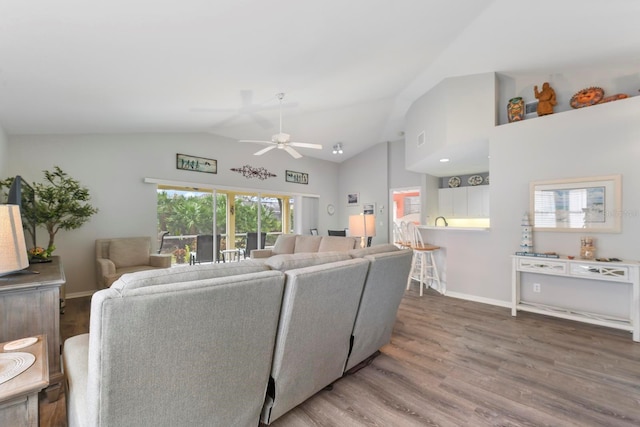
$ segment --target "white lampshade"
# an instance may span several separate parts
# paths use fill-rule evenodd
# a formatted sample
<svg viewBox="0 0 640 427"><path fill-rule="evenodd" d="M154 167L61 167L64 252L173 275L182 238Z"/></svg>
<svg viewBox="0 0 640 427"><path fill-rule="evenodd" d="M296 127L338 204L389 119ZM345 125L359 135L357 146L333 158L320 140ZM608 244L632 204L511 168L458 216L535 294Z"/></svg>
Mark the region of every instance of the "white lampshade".
<svg viewBox="0 0 640 427"><path fill-rule="evenodd" d="M26 247L19 206L15 205L0 205L0 275L4 275L27 268L29 264Z"/></svg>
<svg viewBox="0 0 640 427"><path fill-rule="evenodd" d="M353 215L349 216L349 232L351 236L361 237L361 246L364 247L365 246L364 242L367 237L371 237L376 235L375 222L375 215L368 215L361 214L357 215Z"/></svg>

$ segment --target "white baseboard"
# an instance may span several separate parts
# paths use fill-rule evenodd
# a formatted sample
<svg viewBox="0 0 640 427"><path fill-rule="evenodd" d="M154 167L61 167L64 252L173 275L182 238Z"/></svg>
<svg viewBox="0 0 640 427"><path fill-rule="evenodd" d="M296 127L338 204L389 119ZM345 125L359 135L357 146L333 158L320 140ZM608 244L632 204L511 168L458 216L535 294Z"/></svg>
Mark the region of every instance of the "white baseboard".
<svg viewBox="0 0 640 427"><path fill-rule="evenodd" d="M481 297L469 294L447 291L445 295L451 297L466 300L497 306L508 308L511 308L511 304L510 302Z"/></svg>
<svg viewBox="0 0 640 427"><path fill-rule="evenodd" d="M77 292L73 293L65 294L65 299L69 299L80 298L90 296L92 296L98 290L93 290L89 291Z"/></svg>

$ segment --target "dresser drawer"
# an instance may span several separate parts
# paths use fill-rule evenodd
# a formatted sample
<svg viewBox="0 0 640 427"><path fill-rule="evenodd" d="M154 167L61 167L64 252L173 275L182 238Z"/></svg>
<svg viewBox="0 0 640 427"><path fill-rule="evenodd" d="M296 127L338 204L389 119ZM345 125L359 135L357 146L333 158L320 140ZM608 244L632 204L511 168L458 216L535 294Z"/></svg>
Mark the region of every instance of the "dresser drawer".
<svg viewBox="0 0 640 427"><path fill-rule="evenodd" d="M529 259L518 259L518 270L525 271L540 273L554 274L558 274L562 275L567 273L567 263L560 261L553 261L544 259L536 258Z"/></svg>
<svg viewBox="0 0 640 427"><path fill-rule="evenodd" d="M628 267L624 266L608 265L585 263L572 263L571 266L570 274L575 276L586 277L600 280L627 281L629 280L629 272Z"/></svg>

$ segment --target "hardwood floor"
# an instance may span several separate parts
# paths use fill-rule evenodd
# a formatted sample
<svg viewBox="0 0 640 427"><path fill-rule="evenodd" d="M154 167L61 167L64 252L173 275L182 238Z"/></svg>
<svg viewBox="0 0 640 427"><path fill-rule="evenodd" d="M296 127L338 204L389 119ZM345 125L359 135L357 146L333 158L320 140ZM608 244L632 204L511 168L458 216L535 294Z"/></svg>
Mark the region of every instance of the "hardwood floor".
<svg viewBox="0 0 640 427"><path fill-rule="evenodd" d="M336 382L331 390L324 390L274 422L273 426L535 426L640 426L640 343L632 342L631 333L527 313L512 317L509 309L445 297L429 291L421 298L414 289L403 298L392 340L369 366ZM88 330L88 299L69 300L61 325L63 338ZM63 397L56 404L41 403L41 426L66 426Z"/></svg>

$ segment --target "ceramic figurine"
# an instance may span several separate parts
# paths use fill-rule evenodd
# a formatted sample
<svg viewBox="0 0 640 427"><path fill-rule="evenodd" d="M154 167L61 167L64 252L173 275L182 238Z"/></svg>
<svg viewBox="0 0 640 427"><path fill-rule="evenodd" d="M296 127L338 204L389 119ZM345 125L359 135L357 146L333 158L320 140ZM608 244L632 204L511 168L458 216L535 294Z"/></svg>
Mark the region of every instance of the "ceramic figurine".
<svg viewBox="0 0 640 427"><path fill-rule="evenodd" d="M537 112L538 116L548 115L554 113L553 108L557 104L555 91L550 86L548 82L544 82L541 91L538 90L538 85L534 86L534 94L538 101Z"/></svg>

